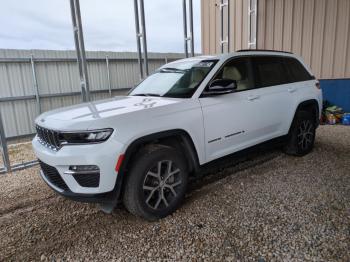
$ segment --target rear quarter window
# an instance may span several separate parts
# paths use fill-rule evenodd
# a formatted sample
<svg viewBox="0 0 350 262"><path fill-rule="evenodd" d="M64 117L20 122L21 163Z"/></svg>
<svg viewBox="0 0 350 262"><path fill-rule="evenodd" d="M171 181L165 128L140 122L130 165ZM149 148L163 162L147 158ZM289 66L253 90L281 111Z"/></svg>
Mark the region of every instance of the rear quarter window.
<svg viewBox="0 0 350 262"><path fill-rule="evenodd" d="M314 79L314 78L297 59L293 58L285 58L285 63L289 72L291 80L290 82L294 82L305 81Z"/></svg>
<svg viewBox="0 0 350 262"><path fill-rule="evenodd" d="M252 60L256 79L256 83L257 87L264 87L285 84L289 82L289 74L285 64L282 57L274 56L260 56L258 57L253 57Z"/></svg>

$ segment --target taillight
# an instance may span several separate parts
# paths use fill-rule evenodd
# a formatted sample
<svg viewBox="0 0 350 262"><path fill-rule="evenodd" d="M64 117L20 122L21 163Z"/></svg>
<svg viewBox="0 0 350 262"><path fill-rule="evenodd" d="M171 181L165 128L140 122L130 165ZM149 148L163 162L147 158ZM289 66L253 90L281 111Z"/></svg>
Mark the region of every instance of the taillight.
<svg viewBox="0 0 350 262"><path fill-rule="evenodd" d="M315 87L318 89L321 89L320 84L318 81L315 83Z"/></svg>

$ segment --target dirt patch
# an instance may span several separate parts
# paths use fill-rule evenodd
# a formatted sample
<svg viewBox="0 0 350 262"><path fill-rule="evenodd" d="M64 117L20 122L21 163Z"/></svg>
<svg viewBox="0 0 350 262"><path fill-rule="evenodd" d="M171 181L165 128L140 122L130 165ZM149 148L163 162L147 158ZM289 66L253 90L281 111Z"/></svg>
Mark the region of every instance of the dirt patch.
<svg viewBox="0 0 350 262"><path fill-rule="evenodd" d="M26 141L16 144L12 144L8 145L8 149L9 157L11 165L18 164L20 164L28 161L35 160L36 158L33 151L32 150L31 142L30 141ZM3 167L3 160L0 154L0 167Z"/></svg>

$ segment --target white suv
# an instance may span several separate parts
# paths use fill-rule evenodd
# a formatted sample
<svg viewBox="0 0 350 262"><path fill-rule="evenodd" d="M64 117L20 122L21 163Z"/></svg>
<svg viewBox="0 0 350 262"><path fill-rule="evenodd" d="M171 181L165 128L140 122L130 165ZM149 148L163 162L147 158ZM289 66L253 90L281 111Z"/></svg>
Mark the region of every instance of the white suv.
<svg viewBox="0 0 350 262"><path fill-rule="evenodd" d="M272 140L284 141L284 152L301 157L312 149L321 111L322 95L318 82L299 57L285 52L242 50L234 53L215 56L204 56L180 60L164 65L139 84L126 96L115 97L110 99L77 105L44 113L36 119L37 134L32 143L35 152L41 164L41 176L50 187L60 194L75 200L101 203L104 209L110 211L121 201L131 213L152 220L164 217L175 211L184 197L189 177L196 175L204 164L253 146Z"/></svg>

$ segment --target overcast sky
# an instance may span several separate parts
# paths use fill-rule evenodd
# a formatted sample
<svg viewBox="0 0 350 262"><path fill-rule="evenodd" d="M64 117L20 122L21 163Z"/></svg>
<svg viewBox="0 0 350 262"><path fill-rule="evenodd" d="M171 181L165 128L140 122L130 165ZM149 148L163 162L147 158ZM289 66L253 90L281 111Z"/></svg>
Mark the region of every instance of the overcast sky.
<svg viewBox="0 0 350 262"><path fill-rule="evenodd" d="M69 0L0 0L0 48L25 49L48 49L61 50L74 49L74 43L70 11ZM136 51L136 45L133 0L80 0L86 50L123 51ZM146 21L148 52L183 52L182 0L144 0ZM194 16L195 52L201 52L200 45L200 0L193 0L194 8Z"/></svg>

